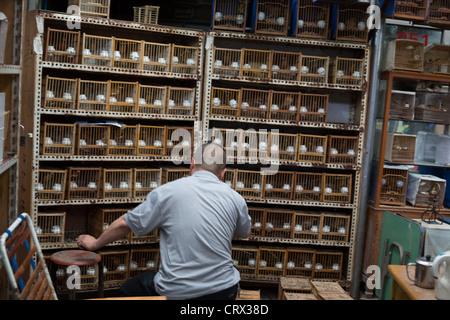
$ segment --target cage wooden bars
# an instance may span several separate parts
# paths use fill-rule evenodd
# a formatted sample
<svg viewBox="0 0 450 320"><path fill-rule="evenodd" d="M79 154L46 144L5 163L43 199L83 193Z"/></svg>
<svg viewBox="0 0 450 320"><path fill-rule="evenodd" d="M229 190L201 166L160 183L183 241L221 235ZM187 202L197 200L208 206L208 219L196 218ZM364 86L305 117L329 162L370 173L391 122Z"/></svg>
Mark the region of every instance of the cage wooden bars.
<svg viewBox="0 0 450 320"><path fill-rule="evenodd" d="M156 249L134 249L130 250L130 258L129 267L130 265L129 278L134 277L149 271L154 271L155 273L158 269L159 263L160 258L159 249L155 248Z"/></svg>
<svg viewBox="0 0 450 320"><path fill-rule="evenodd" d="M273 79L285 80L290 81L298 81L298 79L300 64L301 54L297 52L293 52L271 51L270 77Z"/></svg>
<svg viewBox="0 0 450 320"><path fill-rule="evenodd" d="M96 199L100 199L101 174L102 168L76 167L69 167L68 171L67 186L67 200L75 200Z"/></svg>
<svg viewBox="0 0 450 320"><path fill-rule="evenodd" d="M243 49L234 49L222 48L214 47L213 70L213 74L219 75L232 76L241 76L242 53Z"/></svg>
<svg viewBox="0 0 450 320"><path fill-rule="evenodd" d="M158 237L159 233L158 229L156 229L143 236L136 236L132 231L130 236L131 238L131 240L139 240L147 242L154 242L158 240Z"/></svg>
<svg viewBox="0 0 450 320"><path fill-rule="evenodd" d="M165 155L170 156L174 158L185 158L190 159L193 154L194 138L194 127L166 127L166 134L165 132L166 140L166 146Z"/></svg>
<svg viewBox="0 0 450 320"><path fill-rule="evenodd" d="M43 104L44 108L61 109L75 109L75 105L77 89L77 79L69 79L46 76L45 84L45 94L43 94L44 99Z"/></svg>
<svg viewBox="0 0 450 320"><path fill-rule="evenodd" d="M159 12L160 7L158 6L144 5L146 6L134 7L133 6L134 12L133 22L137 22L147 24L158 24Z"/></svg>
<svg viewBox="0 0 450 320"><path fill-rule="evenodd" d="M300 94L298 93L272 91L271 96L270 111L269 118L271 119L291 121L298 121L299 109L298 107L300 99Z"/></svg>
<svg viewBox="0 0 450 320"><path fill-rule="evenodd" d="M257 266L259 254L259 250L257 247L249 246L237 245L233 245L231 253L233 261L235 266L239 271L242 276L255 275L257 274Z"/></svg>
<svg viewBox="0 0 450 320"><path fill-rule="evenodd" d="M293 238L301 240L320 240L320 234L322 219L321 215L307 212L296 212L295 216L295 220L293 230Z"/></svg>
<svg viewBox="0 0 450 320"><path fill-rule="evenodd" d="M100 252L101 257L104 268L104 282L106 286L112 286L117 285L123 282L128 279L129 265L129 250L122 250L120 251L104 251Z"/></svg>
<svg viewBox="0 0 450 320"><path fill-rule="evenodd" d="M450 73L449 65L450 65L450 45L444 45L432 44L424 47L424 70L425 72L442 74L447 75ZM449 1L447 10L450 14L450 3Z"/></svg>
<svg viewBox="0 0 450 320"><path fill-rule="evenodd" d="M167 91L167 87L163 86L153 86L143 85L139 84L138 107L138 113L159 114L164 114L165 110Z"/></svg>
<svg viewBox="0 0 450 320"><path fill-rule="evenodd" d="M98 284L98 264L92 264L94 265L79 266L80 269L79 274L80 285L80 289L84 290L88 290L93 288L97 288ZM52 279L55 287L58 292L67 292L67 280L69 275L72 274L66 266L62 266L55 264L56 271L56 275L55 279Z"/></svg>
<svg viewBox="0 0 450 320"><path fill-rule="evenodd" d="M169 72L171 55L171 45L167 44L148 42L143 42L142 49L142 69L145 70L159 72Z"/></svg>
<svg viewBox="0 0 450 320"><path fill-rule="evenodd" d="M172 44L172 50L171 65L170 63L171 68L171 72L175 73L188 74L197 74L198 70L199 58L199 47L184 46Z"/></svg>
<svg viewBox="0 0 450 320"><path fill-rule="evenodd" d="M78 92L77 109L81 110L104 111L108 111L109 109L110 86L108 81L100 81L84 80L78 79Z"/></svg>
<svg viewBox="0 0 450 320"><path fill-rule="evenodd" d="M314 272L314 279L333 279L340 280L342 275L343 265L343 252L328 252L316 251L315 257Z"/></svg>
<svg viewBox="0 0 450 320"><path fill-rule="evenodd" d="M322 83L327 83L328 79L329 57L312 56L306 55L302 55L301 60L300 75L299 80L303 82Z"/></svg>
<svg viewBox="0 0 450 320"><path fill-rule="evenodd" d="M138 135L137 156L162 156L166 154L165 150L166 142L166 137L165 135L166 131L165 127L161 126L150 126L138 125Z"/></svg>
<svg viewBox="0 0 450 320"><path fill-rule="evenodd" d="M240 95L240 89L232 89L224 88L212 87L212 91L211 98L212 98L210 108L210 115L219 116L225 116L230 117L238 115L238 106Z"/></svg>
<svg viewBox="0 0 450 320"><path fill-rule="evenodd" d="M312 267L314 263L315 259L315 251L307 249L288 247L287 250L286 266L286 270L285 277L306 277L311 278L313 274L313 270ZM300 280L307 280L302 286L293 286L284 288L284 292L310 293L309 281L307 279L289 278L285 279Z"/></svg>
<svg viewBox="0 0 450 320"><path fill-rule="evenodd" d="M166 114L175 115L193 115L195 106L195 88L170 87L169 85L168 90L168 96L167 101Z"/></svg>
<svg viewBox="0 0 450 320"><path fill-rule="evenodd" d="M100 36L90 35L83 33L83 44L81 54L81 64L99 66L110 67L112 66L113 50L113 38Z"/></svg>
<svg viewBox="0 0 450 320"><path fill-rule="evenodd" d="M224 30L245 31L247 14L247 0L213 0L213 19L212 30Z"/></svg>
<svg viewBox="0 0 450 320"><path fill-rule="evenodd" d="M65 196L65 192L67 172L66 170L44 169L39 169L38 182L35 187L36 189L36 198L40 201L47 201L64 200Z"/></svg>
<svg viewBox="0 0 450 320"><path fill-rule="evenodd" d="M99 237L113 222L128 212L128 209L104 208L100 208L89 214L88 221L88 233L95 237ZM122 238L125 239L129 238L129 235L127 235Z"/></svg>
<svg viewBox="0 0 450 320"><path fill-rule="evenodd" d="M447 27L450 23L450 4L449 0L430 0L429 2L428 19L428 23L433 24L446 25Z"/></svg>
<svg viewBox="0 0 450 320"><path fill-rule="evenodd" d="M249 77L266 79L270 77L270 63L271 51L265 50L248 49L244 48L242 54L242 64L241 68L242 72L241 75L245 77Z"/></svg>
<svg viewBox="0 0 450 320"><path fill-rule="evenodd" d="M54 244L63 244L64 242L66 214L65 212L45 213L39 212L37 215L36 231L38 240L41 245Z"/></svg>
<svg viewBox="0 0 450 320"><path fill-rule="evenodd" d="M299 121L303 122L326 123L327 121L329 94L306 94L302 93L300 96L299 118Z"/></svg>
<svg viewBox="0 0 450 320"><path fill-rule="evenodd" d="M53 62L62 63L77 64L78 60L80 43L80 31L73 31L56 29L48 28L47 31L45 56L45 60Z"/></svg>
<svg viewBox="0 0 450 320"><path fill-rule="evenodd" d="M270 160L289 161L297 161L298 145L298 134L277 133L271 131L270 134L270 151Z"/></svg>
<svg viewBox="0 0 450 320"><path fill-rule="evenodd" d="M78 124L77 127L77 154L85 156L105 156L108 154L109 136L109 126L96 125L84 124Z"/></svg>
<svg viewBox="0 0 450 320"><path fill-rule="evenodd" d="M110 81L109 111L118 112L133 113L137 111L137 106L138 102L137 99L139 82L128 82L114 81Z"/></svg>
<svg viewBox="0 0 450 320"><path fill-rule="evenodd" d="M264 192L263 196L265 199L284 200L291 200L292 198L293 183L294 177L294 172L281 171L273 172L267 171L263 178L263 188Z"/></svg>
<svg viewBox="0 0 450 320"><path fill-rule="evenodd" d="M108 155L113 156L132 156L136 155L137 141L137 126L133 125L126 125L116 126L112 125L114 126L110 126L109 131Z"/></svg>
<svg viewBox="0 0 450 320"><path fill-rule="evenodd" d="M300 162L324 163L326 160L327 147L327 143L328 137L326 136L309 135L303 134L299 135L298 160Z"/></svg>
<svg viewBox="0 0 450 320"><path fill-rule="evenodd" d="M291 239L293 235L294 219L295 215L294 211L290 210L272 209L267 209L266 212L265 233L265 237L281 239Z"/></svg>
<svg viewBox="0 0 450 320"><path fill-rule="evenodd" d="M142 59L142 41L131 40L127 39L115 38L114 36L113 40L114 48L113 57L113 62L112 66L116 68L133 69L137 70L141 69Z"/></svg>
<svg viewBox="0 0 450 320"><path fill-rule="evenodd" d="M334 164L341 164L348 165L346 164L357 165L358 141L358 137L342 136L328 136L328 158L327 162Z"/></svg>
<svg viewBox="0 0 450 320"><path fill-rule="evenodd" d="M355 3L353 4L343 5L339 5L338 8L337 17L336 40L352 41L361 42L367 42L369 30L366 24L369 15L366 10L369 5L368 3Z"/></svg>
<svg viewBox="0 0 450 320"><path fill-rule="evenodd" d="M256 208L248 208L249 216L251 217L252 225L250 233L250 236L258 236L263 237L265 234L265 228L264 228L266 217L266 209L264 208L258 208L254 207Z"/></svg>
<svg viewBox="0 0 450 320"><path fill-rule="evenodd" d="M350 216L346 215L329 213L322 213L322 222L320 235L320 239L324 241L329 241L344 242L348 241Z"/></svg>
<svg viewBox="0 0 450 320"><path fill-rule="evenodd" d="M112 199L123 198L131 198L132 194L133 180L132 182L133 174L132 169L104 169L102 176L103 183L102 187L103 193L103 198L107 199L114 198Z"/></svg>
<svg viewBox="0 0 450 320"><path fill-rule="evenodd" d="M241 88L241 100L239 104L239 116L248 118L261 119L266 119L268 118L270 103L270 91L264 90L253 89L245 88Z"/></svg>
<svg viewBox="0 0 450 320"><path fill-rule="evenodd" d="M406 193L408 177L408 171L407 167L393 166L388 166L384 165L380 193L380 204L391 205L397 205L404 206L406 202Z"/></svg>
<svg viewBox="0 0 450 320"><path fill-rule="evenodd" d="M415 101L416 99L416 93L411 91L391 90L391 100L389 116L391 118L395 118L413 120L414 116L414 108L416 105Z"/></svg>
<svg viewBox="0 0 450 320"><path fill-rule="evenodd" d="M262 197L262 192L263 188L262 183L262 174L258 171L253 171L236 169L236 175L235 190L245 198L250 199L254 198L259 199Z"/></svg>
<svg viewBox="0 0 450 320"><path fill-rule="evenodd" d="M84 15L97 17L104 18L108 19L110 12L110 0L69 0L69 5L77 5L80 9L80 13L83 17Z"/></svg>
<svg viewBox="0 0 450 320"><path fill-rule="evenodd" d="M288 31L289 25L289 7L290 1L288 0L272 1L274 0L256 0L256 19L254 32L257 34L263 34L282 35L286 36Z"/></svg>
<svg viewBox="0 0 450 320"><path fill-rule="evenodd" d="M393 16L396 18L411 20L420 20L422 21L426 19L429 0L401 0L395 2L395 8Z"/></svg>
<svg viewBox="0 0 450 320"><path fill-rule="evenodd" d="M279 277L285 275L286 256L286 249L275 247L264 247L259 247L259 258L257 271L258 275L263 276Z"/></svg>
<svg viewBox="0 0 450 320"><path fill-rule="evenodd" d="M393 162L414 162L415 157L416 135L411 135L396 133L388 133L386 141L385 160Z"/></svg>
<svg viewBox="0 0 450 320"><path fill-rule="evenodd" d="M164 184L173 181L177 180L184 177L190 176L190 170L186 168L163 168L162 173L162 183Z"/></svg>
<svg viewBox="0 0 450 320"><path fill-rule="evenodd" d="M230 188L234 189L235 187L235 169L229 168L227 168L223 179L223 182L227 184Z"/></svg>
<svg viewBox="0 0 450 320"><path fill-rule="evenodd" d="M421 174L409 173L408 179L407 194L407 201L416 207L421 207L430 209L431 204L435 203L438 208L442 208L445 197L446 184L446 180L432 175L426 174Z"/></svg>
<svg viewBox="0 0 450 320"><path fill-rule="evenodd" d="M311 295L311 286L309 278L306 276L290 276L286 274L286 277L280 277L279 281L278 290L278 300L289 300L288 295ZM295 266L294 260L289 260L290 253L294 258L301 255L302 250L298 250L295 248L288 247L288 263L293 261ZM301 251L299 255L297 253L297 251ZM290 265L293 266L292 262ZM298 300L297 298L293 300Z"/></svg>
<svg viewBox="0 0 450 320"><path fill-rule="evenodd" d="M152 191L162 184L162 168L156 169L150 169L134 168L134 179L133 198L138 199L144 199L147 197L148 193Z"/></svg>
<svg viewBox="0 0 450 320"><path fill-rule="evenodd" d="M257 131L253 129L246 130L239 130L241 139L240 143L238 147L238 159L246 159L250 163L256 163L260 160L262 162L268 158L269 134L265 130L261 130Z"/></svg>
<svg viewBox="0 0 450 320"><path fill-rule="evenodd" d="M43 133L41 136L41 155L75 155L75 138L76 124L45 123L44 124L43 129Z"/></svg>
<svg viewBox="0 0 450 320"><path fill-rule="evenodd" d="M337 57L332 61L332 83L341 85L350 86L362 86L363 82L364 74L364 59L358 59Z"/></svg>
<svg viewBox="0 0 450 320"><path fill-rule="evenodd" d="M291 27L296 28L296 37L307 38L323 39L327 39L328 35L329 25L330 5L325 3L318 3L311 0L298 0L297 15L297 21L295 21L296 25Z"/></svg>
<svg viewBox="0 0 450 320"><path fill-rule="evenodd" d="M239 152L239 148L242 148L241 138L242 130L233 129L213 128L211 131L211 141L223 147L226 153L227 160L234 160L238 158Z"/></svg>
<svg viewBox="0 0 450 320"><path fill-rule="evenodd" d="M352 175L338 174L331 174L325 173L323 183L323 202L342 203L351 203L352 187Z"/></svg>
<svg viewBox="0 0 450 320"><path fill-rule="evenodd" d="M386 69L413 71L423 72L424 67L424 43L415 40L403 39L396 39L389 42L387 46L386 58Z"/></svg>
<svg viewBox="0 0 450 320"><path fill-rule="evenodd" d="M322 201L322 197L323 173L296 172L294 185L293 200L300 201L314 202L318 202Z"/></svg>

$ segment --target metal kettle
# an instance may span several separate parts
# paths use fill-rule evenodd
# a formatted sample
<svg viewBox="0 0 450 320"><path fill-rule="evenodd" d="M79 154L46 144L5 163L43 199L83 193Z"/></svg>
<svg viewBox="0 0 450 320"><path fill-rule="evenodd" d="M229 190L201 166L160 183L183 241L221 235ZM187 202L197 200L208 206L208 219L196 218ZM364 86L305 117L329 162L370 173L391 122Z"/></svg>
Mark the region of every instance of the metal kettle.
<svg viewBox="0 0 450 320"><path fill-rule="evenodd" d="M450 300L450 251L442 253L435 258L433 265L433 269L434 277L436 281L435 286L435 298L442 300ZM443 271L440 270L441 265L443 265Z"/></svg>
<svg viewBox="0 0 450 320"><path fill-rule="evenodd" d="M408 277L416 286L427 289L431 289L434 288L435 283L433 275L433 260L430 255L423 257L417 258L415 262L408 263L406 267L406 272ZM413 266L411 265L416 265L415 274L415 279L411 279L408 270L408 266Z"/></svg>

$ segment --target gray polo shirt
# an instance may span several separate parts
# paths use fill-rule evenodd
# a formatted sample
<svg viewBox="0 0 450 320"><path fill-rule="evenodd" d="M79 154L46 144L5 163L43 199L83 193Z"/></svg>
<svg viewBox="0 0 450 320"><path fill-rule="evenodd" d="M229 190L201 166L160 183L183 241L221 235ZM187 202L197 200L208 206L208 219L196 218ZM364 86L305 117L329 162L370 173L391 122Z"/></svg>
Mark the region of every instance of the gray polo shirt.
<svg viewBox="0 0 450 320"><path fill-rule="evenodd" d="M145 201L134 209L125 214L125 219L128 225L137 236L143 236L158 227L160 234L160 246L161 262L159 270L154 279L155 289L160 295L166 296L170 299L190 299L224 290L239 282L240 274L234 266L231 256L232 242L232 236L240 238L247 236L251 227L251 221L245 199L226 184L222 182L213 174L207 171L197 171L192 176L179 179L161 186L149 193Z"/></svg>

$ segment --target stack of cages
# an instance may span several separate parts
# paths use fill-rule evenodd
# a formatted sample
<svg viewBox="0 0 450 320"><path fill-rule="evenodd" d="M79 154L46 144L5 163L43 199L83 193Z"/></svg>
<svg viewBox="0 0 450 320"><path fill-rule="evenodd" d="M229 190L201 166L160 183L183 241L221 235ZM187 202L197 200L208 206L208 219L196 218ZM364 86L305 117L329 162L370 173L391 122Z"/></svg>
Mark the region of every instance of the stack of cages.
<svg viewBox="0 0 450 320"><path fill-rule="evenodd" d="M270 67L271 69L270 78L273 79L291 81L298 81L299 70L300 66L301 54L299 53L291 52L271 51L271 62Z"/></svg>
<svg viewBox="0 0 450 320"><path fill-rule="evenodd" d="M341 57L337 57L332 61L331 70L332 83L339 85L356 87L360 87L363 85L364 71L364 59L345 58Z"/></svg>
<svg viewBox="0 0 450 320"><path fill-rule="evenodd" d="M133 176L133 169L104 169L102 177L103 182L102 186L103 194L103 199L124 199L132 197L132 188L133 184L132 180Z"/></svg>
<svg viewBox="0 0 450 320"><path fill-rule="evenodd" d="M252 225L250 235L252 237L264 237L265 233L265 226L264 228L266 217L266 209L264 208L258 208L254 207L252 208L248 208L249 216L251 217Z"/></svg>
<svg viewBox="0 0 450 320"><path fill-rule="evenodd" d="M346 204L350 204L352 201L352 175L342 174L329 174L324 174L323 187L323 202L339 203Z"/></svg>
<svg viewBox="0 0 450 320"><path fill-rule="evenodd" d="M110 11L110 0L69 0L69 5L75 5L79 7L81 15L84 16L84 15L91 16L108 19Z"/></svg>
<svg viewBox="0 0 450 320"><path fill-rule="evenodd" d="M46 76L46 87L43 104L44 108L51 109L75 109L76 104L77 84L77 79L69 79Z"/></svg>
<svg viewBox="0 0 450 320"><path fill-rule="evenodd" d="M293 233L293 238L299 240L307 241L312 240L316 240L314 241L320 240L320 230L322 222L322 216L319 214L311 212L295 212L295 219ZM308 269L313 268L310 265Z"/></svg>
<svg viewBox="0 0 450 320"><path fill-rule="evenodd" d="M172 158L181 158L190 160L193 154L194 138L194 127L166 127L166 131L165 135L167 140L166 143L166 148L165 155Z"/></svg>
<svg viewBox="0 0 450 320"><path fill-rule="evenodd" d="M102 67L112 67L113 49L113 37L108 37L92 35L88 35L84 33L83 36L83 49L81 53L81 64Z"/></svg>
<svg viewBox="0 0 450 320"><path fill-rule="evenodd" d="M315 296L311 295L311 290L310 277L301 275L297 276L289 276L287 268L286 277L280 277L279 281L278 290L278 300L315 300ZM307 255L307 251L300 249L288 247L288 258L287 267L291 269L298 268L294 260L298 260L302 261L302 254L304 251Z"/></svg>
<svg viewBox="0 0 450 320"><path fill-rule="evenodd" d="M430 0L428 11L428 23L433 24L441 25L445 25L447 29L450 22L450 6L447 0Z"/></svg>
<svg viewBox="0 0 450 320"><path fill-rule="evenodd" d="M100 197L101 176L102 168L89 168L73 167L69 167L68 171L67 200L78 200L95 199L99 199Z"/></svg>
<svg viewBox="0 0 450 320"><path fill-rule="evenodd" d="M273 172L266 170L263 176L263 199L282 200L292 200L292 193L294 176L294 172L289 172L279 171Z"/></svg>
<svg viewBox="0 0 450 320"><path fill-rule="evenodd" d="M342 136L328 136L328 158L327 162L331 164L350 165L357 165L358 137Z"/></svg>
<svg viewBox="0 0 450 320"><path fill-rule="evenodd" d="M212 74L220 76L222 75L225 76L240 76L241 74L242 63L243 49L234 49L222 48L214 47L214 54L213 61L214 61Z"/></svg>
<svg viewBox="0 0 450 320"><path fill-rule="evenodd" d="M238 116L238 104L240 100L240 89L232 89L224 88L212 87L212 101L210 107L210 115L213 116L230 117L234 117Z"/></svg>
<svg viewBox="0 0 450 320"><path fill-rule="evenodd" d="M296 37L303 38L327 39L329 27L330 5L325 3L318 3L311 0L294 0L292 3L292 30Z"/></svg>
<svg viewBox="0 0 450 320"><path fill-rule="evenodd" d="M293 235L293 227L295 212L291 210L273 209L266 209L265 235L263 236L265 237L277 239L292 239Z"/></svg>
<svg viewBox="0 0 450 320"><path fill-rule="evenodd" d="M162 184L162 168L155 169L139 168L134 168L134 179L133 199L146 199L147 195L152 191Z"/></svg>
<svg viewBox="0 0 450 320"><path fill-rule="evenodd" d="M298 134L280 133L275 132L271 131L270 134L270 160L279 161L285 162L283 161L295 162L297 161L298 147Z"/></svg>
<svg viewBox="0 0 450 320"><path fill-rule="evenodd" d="M196 75L198 71L199 57L199 48L197 47L185 46L173 44L171 50L172 58L171 56L170 71L173 73L187 74Z"/></svg>
<svg viewBox="0 0 450 320"><path fill-rule="evenodd" d="M99 237L113 222L128 212L129 209L107 208L99 208L93 212L89 215L88 224L88 233L95 237ZM127 235L122 238L124 239L128 239L130 235Z"/></svg>
<svg viewBox="0 0 450 320"><path fill-rule="evenodd" d="M284 92L272 91L271 97L270 110L269 118L275 120L291 121L293 122L298 121L298 117L299 113L298 107L300 99L300 94L293 92Z"/></svg>
<svg viewBox="0 0 450 320"><path fill-rule="evenodd" d="M259 276L269 279L278 278L285 275L285 268L287 255L287 251L285 248L268 246L261 246L259 249L259 258L257 272Z"/></svg>
<svg viewBox="0 0 450 320"><path fill-rule="evenodd" d="M168 183L186 177L190 176L190 170L186 168L179 167L176 167L172 168L163 168L162 171L162 184Z"/></svg>
<svg viewBox="0 0 450 320"><path fill-rule="evenodd" d="M339 41L349 41L362 42L366 43L368 40L368 35L369 31L366 25L369 16L367 12L368 2L358 2L350 4L342 4L338 5L337 10L334 14L337 18L337 23L334 27L336 28L335 33L335 39Z"/></svg>
<svg viewBox="0 0 450 320"><path fill-rule="evenodd" d="M299 248L295 247L287 247L286 272L285 277L299 277L312 278L313 274L312 266L314 265L315 259L315 251L308 249ZM305 294L310 292L305 289ZM307 280L308 284L310 282Z"/></svg>
<svg viewBox="0 0 450 320"><path fill-rule="evenodd" d="M242 59L241 74L243 77L247 77L263 79L268 79L270 76L271 51L266 50L248 49L244 48L242 54Z"/></svg>
<svg viewBox="0 0 450 320"><path fill-rule="evenodd" d="M265 34L287 36L288 31L289 27L289 22L290 0L284 0L275 2L271 0L256 0L253 4L253 10L252 14L253 18L254 30L255 34Z"/></svg>
<svg viewBox="0 0 450 320"><path fill-rule="evenodd" d="M65 199L66 181L67 175L67 170L55 169L42 169L42 167L39 171L38 183L36 185L36 191L35 198L40 201L57 201Z"/></svg>
<svg viewBox="0 0 450 320"><path fill-rule="evenodd" d="M237 169L236 171L236 175L235 190L242 196L246 199L262 199L262 193L263 193L262 189L263 177L260 171L243 170Z"/></svg>
<svg viewBox="0 0 450 320"><path fill-rule="evenodd" d="M77 135L78 141L77 148L77 155L84 156L104 156L108 155L109 135L110 127L105 125L85 124L77 124Z"/></svg>
<svg viewBox="0 0 450 320"><path fill-rule="evenodd" d="M137 101L139 82L128 82L114 81L110 81L109 111L113 112L126 113L135 113L137 109Z"/></svg>
<svg viewBox="0 0 450 320"><path fill-rule="evenodd" d="M140 70L142 69L142 41L132 40L129 39L113 38L113 49L114 47L112 67L117 68L129 69Z"/></svg>
<svg viewBox="0 0 450 320"><path fill-rule="evenodd" d="M120 125L114 125L110 126L109 131L109 137L108 156L136 156L137 126L133 125Z"/></svg>
<svg viewBox="0 0 450 320"><path fill-rule="evenodd" d="M42 128L43 132L41 135L41 146L40 150L42 155L67 156L73 156L75 153L75 140L76 124L71 124L49 123L46 122Z"/></svg>
<svg viewBox="0 0 450 320"><path fill-rule="evenodd" d="M322 197L323 175L322 173L296 172L295 174L293 200L297 201L316 202L322 202Z"/></svg>
<svg viewBox="0 0 450 320"><path fill-rule="evenodd" d="M119 286L129 278L129 251L127 250L113 251L115 250L107 250L100 252L103 269L104 283L105 287L114 287Z"/></svg>
<svg viewBox="0 0 450 320"><path fill-rule="evenodd" d="M157 272L159 266L160 254L158 248L146 248L144 249L131 249L130 253L130 257L129 268L130 266L129 275L130 278L138 276L142 274L150 271Z"/></svg>
<svg viewBox="0 0 450 320"><path fill-rule="evenodd" d="M350 216L341 214L331 213L322 213L322 220L321 229L320 240L324 241L343 242L348 242L349 233L350 221Z"/></svg>
<svg viewBox="0 0 450 320"><path fill-rule="evenodd" d="M396 166L384 165L383 170L380 193L380 204L404 206L406 202L408 175L409 170L407 166Z"/></svg>
<svg viewBox="0 0 450 320"><path fill-rule="evenodd" d="M342 275L343 265L343 252L335 252L331 251L327 252L323 251L316 251L315 255L314 274L313 278L320 279L327 279L340 280Z"/></svg>
<svg viewBox="0 0 450 320"><path fill-rule="evenodd" d="M138 106L137 113L154 114L165 114L166 99L168 90L166 86L159 86L141 85L140 83L139 88L138 102Z"/></svg>
<svg viewBox="0 0 450 320"><path fill-rule="evenodd" d="M195 88L173 87L168 87L168 96L167 101L166 114L171 115L186 116L190 116L194 115L196 91Z"/></svg>
<svg viewBox="0 0 450 320"><path fill-rule="evenodd" d="M103 111L109 111L109 101L108 97L110 97L110 85L108 81L98 81L86 80L78 79L78 97L77 110Z"/></svg>
<svg viewBox="0 0 450 320"><path fill-rule="evenodd" d="M326 136L309 135L303 134L299 134L298 160L300 162L321 163L325 163L326 159L327 151L327 143L328 137Z"/></svg>
<svg viewBox="0 0 450 320"><path fill-rule="evenodd" d="M147 24L158 24L159 12L160 7L156 6L147 5L145 6L137 7L133 7L134 11L134 14L133 21L136 22Z"/></svg>
<svg viewBox="0 0 450 320"><path fill-rule="evenodd" d="M228 30L232 31L245 32L247 13L248 0L213 0L213 13L212 30Z"/></svg>
<svg viewBox="0 0 450 320"><path fill-rule="evenodd" d="M170 68L171 52L171 44L166 44L147 42L143 42L142 50L143 50L142 57L143 55L142 65L142 69L145 70L159 72L169 72Z"/></svg>
<svg viewBox="0 0 450 320"><path fill-rule="evenodd" d="M329 63L329 57L325 57L306 55L301 55L301 66L300 70L299 81L310 83L328 83Z"/></svg>
<svg viewBox="0 0 450 320"><path fill-rule="evenodd" d="M47 31L47 37L46 48L44 57L45 61L60 63L71 64L77 64L78 62L80 43L80 32L75 31L63 30L48 28Z"/></svg>
<svg viewBox="0 0 450 320"><path fill-rule="evenodd" d="M39 212L37 215L37 221L35 230L40 244L44 246L49 245L63 244L65 240L65 232L66 212Z"/></svg>
<svg viewBox="0 0 450 320"><path fill-rule="evenodd" d="M311 122L316 124L319 123L326 123L327 121L329 94L308 94L302 93L300 96L300 101L299 116L298 118L300 122Z"/></svg>
<svg viewBox="0 0 450 320"><path fill-rule="evenodd" d="M395 2L395 8L393 16L394 18L418 21L423 21L426 19L428 6L429 1L434 2L431 0L421 0L411 1L401 0Z"/></svg>
<svg viewBox="0 0 450 320"><path fill-rule="evenodd" d="M166 153L165 149L166 143L166 128L163 126L150 126L138 125L138 135L137 156L146 156L155 157L164 156Z"/></svg>
<svg viewBox="0 0 450 320"><path fill-rule="evenodd" d="M270 103L270 91L257 89L241 88L241 100L239 104L239 116L242 117L254 119L266 119L268 118Z"/></svg>
<svg viewBox="0 0 450 320"><path fill-rule="evenodd" d="M232 245L232 257L235 267L239 270L240 274L244 279L249 277L253 277L257 275L257 265L259 258L259 249L256 247L248 245Z"/></svg>

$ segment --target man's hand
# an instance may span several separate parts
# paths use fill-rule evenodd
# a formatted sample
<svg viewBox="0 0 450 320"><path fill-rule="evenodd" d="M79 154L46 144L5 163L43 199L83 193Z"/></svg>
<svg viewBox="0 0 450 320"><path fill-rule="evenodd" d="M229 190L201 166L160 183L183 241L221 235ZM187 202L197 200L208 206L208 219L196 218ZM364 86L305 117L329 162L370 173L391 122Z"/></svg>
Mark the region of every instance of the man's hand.
<svg viewBox="0 0 450 320"><path fill-rule="evenodd" d="M82 249L90 251L94 251L98 249L96 246L97 239L92 236L88 235L80 235L77 239L77 244L80 249Z"/></svg>

